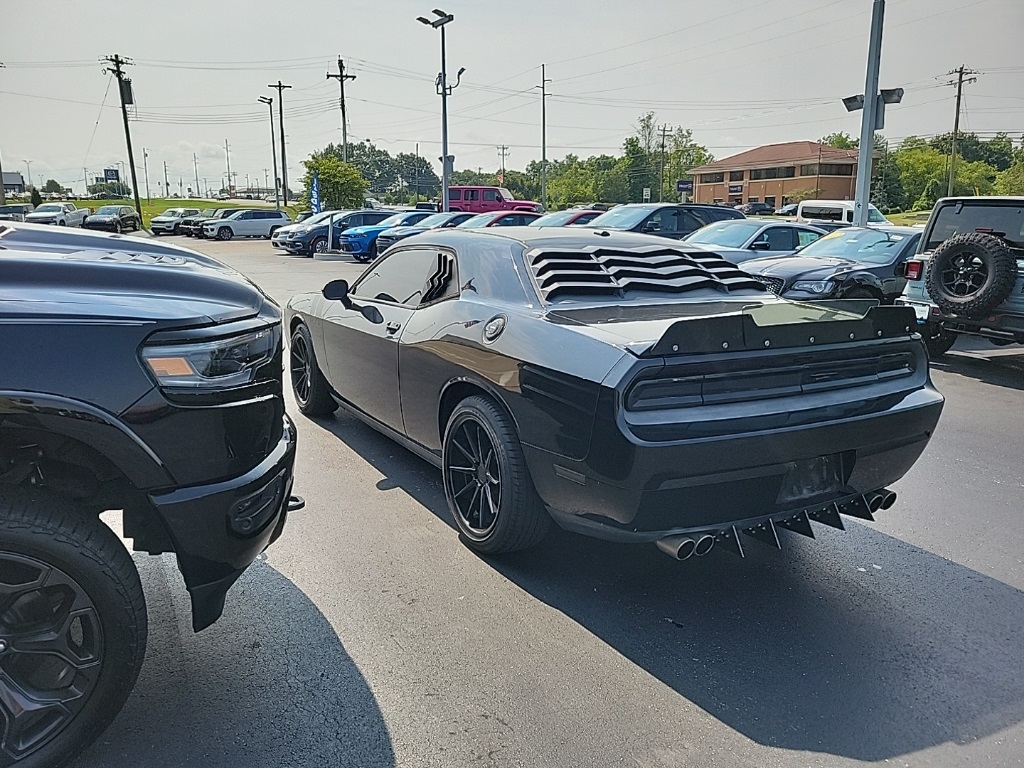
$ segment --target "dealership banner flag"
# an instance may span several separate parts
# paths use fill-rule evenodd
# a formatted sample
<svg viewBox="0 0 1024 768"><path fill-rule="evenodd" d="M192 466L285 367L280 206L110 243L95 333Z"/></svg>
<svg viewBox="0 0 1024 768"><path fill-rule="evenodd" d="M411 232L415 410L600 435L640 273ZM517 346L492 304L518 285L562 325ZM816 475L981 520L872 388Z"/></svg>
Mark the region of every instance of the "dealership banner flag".
<svg viewBox="0 0 1024 768"><path fill-rule="evenodd" d="M318 172L314 171L311 184L310 197L310 206L313 213L321 213L320 186Z"/></svg>

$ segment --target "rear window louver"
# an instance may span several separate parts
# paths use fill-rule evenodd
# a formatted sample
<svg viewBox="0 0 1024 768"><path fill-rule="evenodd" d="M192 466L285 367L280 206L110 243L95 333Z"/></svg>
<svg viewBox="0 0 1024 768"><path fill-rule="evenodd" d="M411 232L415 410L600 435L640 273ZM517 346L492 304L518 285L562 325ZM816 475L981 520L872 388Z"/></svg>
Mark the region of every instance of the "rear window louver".
<svg viewBox="0 0 1024 768"><path fill-rule="evenodd" d="M721 257L711 252L679 250L656 245L625 250L591 247L580 249L553 250L535 249L526 254L527 262L543 299L548 301L569 296L604 296L623 297L629 291L645 291L674 294L709 288L724 293L741 290L768 292L765 285Z"/></svg>

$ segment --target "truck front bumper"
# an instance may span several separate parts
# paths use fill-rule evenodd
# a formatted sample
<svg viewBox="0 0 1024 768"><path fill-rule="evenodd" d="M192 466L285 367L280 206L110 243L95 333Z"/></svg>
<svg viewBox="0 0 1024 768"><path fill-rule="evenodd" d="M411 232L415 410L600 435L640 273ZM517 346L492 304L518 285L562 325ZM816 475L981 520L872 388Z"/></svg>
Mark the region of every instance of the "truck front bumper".
<svg viewBox="0 0 1024 768"><path fill-rule="evenodd" d="M227 591L244 571L283 531L288 511L301 508L301 501L293 501L291 495L297 438L296 429L286 415L282 437L262 463L243 475L223 482L182 488L165 494L152 494L150 500L162 519L173 542L182 574L191 597L193 613L193 628L197 632L213 624L221 616Z"/></svg>

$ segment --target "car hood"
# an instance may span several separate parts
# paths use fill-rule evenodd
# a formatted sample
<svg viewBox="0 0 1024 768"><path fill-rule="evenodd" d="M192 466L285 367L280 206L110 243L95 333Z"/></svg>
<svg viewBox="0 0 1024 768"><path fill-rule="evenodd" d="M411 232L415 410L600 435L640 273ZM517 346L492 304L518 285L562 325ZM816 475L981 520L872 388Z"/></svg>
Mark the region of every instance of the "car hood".
<svg viewBox="0 0 1024 768"><path fill-rule="evenodd" d="M110 220L119 218L119 216L115 214L89 214L88 218L92 220Z"/></svg>
<svg viewBox="0 0 1024 768"><path fill-rule="evenodd" d="M179 221L182 219L180 217L156 216L151 218L151 222L168 222Z"/></svg>
<svg viewBox="0 0 1024 768"><path fill-rule="evenodd" d="M62 214L59 212L34 212L26 214L26 219L30 220L34 218L36 219L53 218L57 217Z"/></svg>
<svg viewBox="0 0 1024 768"><path fill-rule="evenodd" d="M743 270L751 274L784 278L786 280L798 278L820 280L857 266L858 262L852 260L832 257L790 256L786 257L770 257L750 260L743 263Z"/></svg>

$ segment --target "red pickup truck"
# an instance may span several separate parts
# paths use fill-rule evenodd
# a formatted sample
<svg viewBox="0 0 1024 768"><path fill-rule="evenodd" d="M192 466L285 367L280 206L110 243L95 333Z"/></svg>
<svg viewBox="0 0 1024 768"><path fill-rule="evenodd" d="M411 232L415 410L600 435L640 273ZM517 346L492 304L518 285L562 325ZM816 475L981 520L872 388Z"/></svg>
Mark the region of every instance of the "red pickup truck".
<svg viewBox="0 0 1024 768"><path fill-rule="evenodd" d="M449 191L449 207L451 211L459 211L477 213L506 210L527 211L543 213L544 209L540 203L514 199L509 190L500 187L478 186L450 186Z"/></svg>

